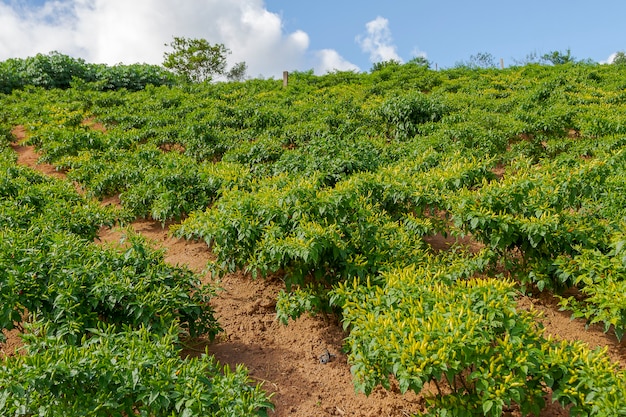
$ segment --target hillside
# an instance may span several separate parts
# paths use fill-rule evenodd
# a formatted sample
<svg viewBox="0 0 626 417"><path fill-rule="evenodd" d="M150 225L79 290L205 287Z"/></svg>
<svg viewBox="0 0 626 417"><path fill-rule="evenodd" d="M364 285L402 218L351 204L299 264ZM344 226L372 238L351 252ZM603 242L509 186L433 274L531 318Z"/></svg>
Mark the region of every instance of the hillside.
<svg viewBox="0 0 626 417"><path fill-rule="evenodd" d="M223 364L247 366L229 392L244 392L247 381L262 382L276 408L269 415L473 415L624 415L624 332L626 321L625 198L624 187L626 72L614 65L528 66L503 70L454 69L436 72L416 65L388 64L370 74L336 73L320 77L307 73L292 73L287 87L274 80L97 91L84 85L66 89L25 88L0 97L0 132L4 136L2 166L9 174L0 189L4 199L0 224L5 239L0 254L6 298L2 321L5 330L32 322L26 355L8 355L0 378L8 378L44 353L42 335L58 339L58 354L92 355L89 340L98 340L97 320L122 341L145 330L155 337L181 337L175 367L206 366L217 376L218 366L195 365L214 356ZM148 409L155 414L182 410L180 399L136 392L136 382L123 401L115 398L103 411ZM225 415L264 415L267 403L257 387L242 411L222 403ZM9 411L52 399L69 408L53 390L31 404L21 405L14 391L4 389ZM155 242L164 254L146 247L122 230L127 225ZM111 282L88 273L90 266L103 264L122 281ZM41 179L33 169L58 177L52 182ZM72 256L53 258L57 245ZM334 355L329 363L319 363L327 349ZM549 396L563 407L543 402ZM152 376L140 380L149 387Z"/></svg>

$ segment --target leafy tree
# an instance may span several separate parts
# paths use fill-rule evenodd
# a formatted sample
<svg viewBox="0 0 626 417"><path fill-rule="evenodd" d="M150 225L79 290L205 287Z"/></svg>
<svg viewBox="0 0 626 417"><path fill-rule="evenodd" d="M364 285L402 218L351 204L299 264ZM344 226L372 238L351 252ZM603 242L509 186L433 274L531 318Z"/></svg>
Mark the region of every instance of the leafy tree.
<svg viewBox="0 0 626 417"><path fill-rule="evenodd" d="M173 85L175 76L160 66L143 64L109 66L105 64L96 64L86 63L83 59L75 58L54 51L47 54L38 54L33 57L9 59L0 63L0 92L9 93L15 89L19 89L29 85L49 89L56 88L65 89L75 86L97 90L116 90L124 88L131 91L139 91L149 84L157 86L162 85Z"/></svg>
<svg viewBox="0 0 626 417"><path fill-rule="evenodd" d="M247 65L246 63L242 61L234 65L226 74L228 80L231 81L243 81L245 78L247 69Z"/></svg>
<svg viewBox="0 0 626 417"><path fill-rule="evenodd" d="M491 53L485 52L480 52L471 56L467 62L460 62L455 65L456 67L477 68L496 68L496 62L495 58Z"/></svg>
<svg viewBox="0 0 626 417"><path fill-rule="evenodd" d="M496 67L496 62L495 58L491 53L485 52L480 52L475 55L470 56L470 61L475 67L486 68L492 68Z"/></svg>
<svg viewBox="0 0 626 417"><path fill-rule="evenodd" d="M571 55L571 50L568 48L564 53L560 51L553 51L548 53L541 56L541 60L545 62L551 63L553 65L562 65L568 63L572 63L577 60Z"/></svg>
<svg viewBox="0 0 626 417"><path fill-rule="evenodd" d="M407 64L421 66L426 68L430 68L431 67L431 63L423 56L416 56L407 62Z"/></svg>
<svg viewBox="0 0 626 417"><path fill-rule="evenodd" d="M612 61L612 64L619 65L626 65L626 53L623 51L618 51Z"/></svg>
<svg viewBox="0 0 626 417"><path fill-rule="evenodd" d="M36 85L51 88L68 88L73 77L77 77L82 78L84 74L86 65L82 59L75 59L69 56L53 51L46 55L42 54L38 54L34 57L25 59L25 71L28 78Z"/></svg>
<svg viewBox="0 0 626 417"><path fill-rule="evenodd" d="M397 60L391 59L392 60L383 61L374 63L371 69L371 73L378 71L391 67L396 68L400 66L401 62Z"/></svg>
<svg viewBox="0 0 626 417"><path fill-rule="evenodd" d="M188 80L194 82L210 81L214 75L221 75L225 73L227 62L227 56L231 51L222 44L211 45L206 39L190 39L182 37L174 37L173 43L165 45L172 48L173 52L166 52L164 55L165 60L163 66L182 76Z"/></svg>

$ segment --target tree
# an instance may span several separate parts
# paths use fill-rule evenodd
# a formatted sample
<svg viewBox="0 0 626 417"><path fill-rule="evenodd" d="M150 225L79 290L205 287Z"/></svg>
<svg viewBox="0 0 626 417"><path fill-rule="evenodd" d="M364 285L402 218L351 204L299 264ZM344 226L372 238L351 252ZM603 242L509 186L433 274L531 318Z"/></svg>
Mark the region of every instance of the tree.
<svg viewBox="0 0 626 417"><path fill-rule="evenodd" d="M620 51L616 53L611 63L617 65L626 65L626 54L624 51Z"/></svg>
<svg viewBox="0 0 626 417"><path fill-rule="evenodd" d="M565 53L558 51L553 51L546 54L542 55L541 59L545 62L548 62L554 65L562 65L568 63L572 63L577 60L571 55L571 50L568 48Z"/></svg>
<svg viewBox="0 0 626 417"><path fill-rule="evenodd" d="M231 51L222 44L211 45L206 39L190 39L182 37L174 37L173 43L164 45L171 47L173 51L164 53L165 60L163 63L163 67L170 69L179 75L185 77L188 81L197 82L210 81L214 75L224 75L227 63L226 57Z"/></svg>
<svg viewBox="0 0 626 417"><path fill-rule="evenodd" d="M470 55L470 63L472 67L483 68L496 68L496 62L495 58L491 53L485 52L479 52L475 55Z"/></svg>
<svg viewBox="0 0 626 417"><path fill-rule="evenodd" d="M240 62L236 64L226 73L226 75L228 80L231 81L242 81L245 79L247 68L247 64L244 62Z"/></svg>
<svg viewBox="0 0 626 417"><path fill-rule="evenodd" d="M380 71L387 68L398 68L398 67L403 64L398 60L390 59L391 60L382 61L373 63L371 70L372 73L378 71Z"/></svg>
<svg viewBox="0 0 626 417"><path fill-rule="evenodd" d="M431 64L427 59L426 57L422 56L416 56L407 62L407 64L411 65L415 65L427 68L430 68Z"/></svg>
<svg viewBox="0 0 626 417"><path fill-rule="evenodd" d="M476 54L471 56L467 62L459 62L455 64L455 67L462 68L468 68L472 69L483 68L496 68L496 62L495 58L491 53L485 52L479 52Z"/></svg>

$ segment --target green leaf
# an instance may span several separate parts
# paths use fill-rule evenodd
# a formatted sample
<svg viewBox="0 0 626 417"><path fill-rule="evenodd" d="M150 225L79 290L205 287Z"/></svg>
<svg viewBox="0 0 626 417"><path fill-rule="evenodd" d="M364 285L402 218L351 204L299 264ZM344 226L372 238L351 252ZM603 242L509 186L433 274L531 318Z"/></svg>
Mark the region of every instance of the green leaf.
<svg viewBox="0 0 626 417"><path fill-rule="evenodd" d="M491 400L487 400L482 403L482 407L484 415L488 415L494 404L495 403Z"/></svg>
<svg viewBox="0 0 626 417"><path fill-rule="evenodd" d="M132 372L132 388L135 390L140 380L140 373L138 369L133 369Z"/></svg>

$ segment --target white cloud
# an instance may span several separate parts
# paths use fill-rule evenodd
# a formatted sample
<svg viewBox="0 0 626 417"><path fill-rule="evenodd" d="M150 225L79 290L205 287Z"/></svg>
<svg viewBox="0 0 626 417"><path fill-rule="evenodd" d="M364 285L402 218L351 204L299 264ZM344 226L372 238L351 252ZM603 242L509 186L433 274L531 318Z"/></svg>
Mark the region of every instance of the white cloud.
<svg viewBox="0 0 626 417"><path fill-rule="evenodd" d="M66 49L62 46L71 43L73 36L72 29L66 17L70 11L61 2L50 2L43 7L35 9L19 8L0 2L0 58L4 58L33 55L39 52Z"/></svg>
<svg viewBox="0 0 626 417"><path fill-rule="evenodd" d="M604 61L600 61L600 64L612 64L617 55L617 52L614 53L613 53Z"/></svg>
<svg viewBox="0 0 626 417"><path fill-rule="evenodd" d="M338 54L335 50L329 49L324 49L316 52L318 65L314 68L314 72L318 74L323 74L334 71L360 71L359 67L346 60Z"/></svg>
<svg viewBox="0 0 626 417"><path fill-rule="evenodd" d="M283 70L303 70L309 56L319 57L322 61L314 63L314 67L325 68L326 53L311 54L309 50L309 35L302 31L284 33L281 16L266 10L263 0L187 0L175 3L167 0L48 0L43 6L30 8L17 6L17 2L0 3L0 60L15 57L25 57L54 50L95 63L142 63L159 64L163 62L163 55L168 49L165 44L171 42L174 36L206 39L211 43L222 43L233 52L229 57L229 63L247 62L249 76L280 77ZM336 62L345 62L336 54Z"/></svg>
<svg viewBox="0 0 626 417"><path fill-rule="evenodd" d="M371 63L393 60L403 62L402 58L396 53L396 47L393 43L388 19L379 16L366 24L366 34L363 36L359 36L355 39L363 51L369 53Z"/></svg>

